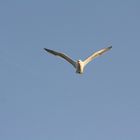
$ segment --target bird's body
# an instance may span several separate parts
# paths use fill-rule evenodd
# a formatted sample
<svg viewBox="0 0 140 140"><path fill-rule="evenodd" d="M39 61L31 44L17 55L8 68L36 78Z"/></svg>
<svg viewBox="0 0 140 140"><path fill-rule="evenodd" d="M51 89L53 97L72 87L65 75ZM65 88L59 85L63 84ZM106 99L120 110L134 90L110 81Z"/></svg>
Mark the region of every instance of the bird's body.
<svg viewBox="0 0 140 140"><path fill-rule="evenodd" d="M95 58L101 55L105 52L111 49L113 47L111 46L106 48L105 48L93 53L93 54L84 60L85 61L79 60L75 61L71 59L71 58L66 55L62 53L58 52L45 48L44 49L48 52L54 55L61 57L67 61L71 64L73 65L76 70L76 73L82 74L84 71L84 67L91 61Z"/></svg>
<svg viewBox="0 0 140 140"><path fill-rule="evenodd" d="M76 62L76 73L82 74L84 71L84 65L83 61L79 60Z"/></svg>

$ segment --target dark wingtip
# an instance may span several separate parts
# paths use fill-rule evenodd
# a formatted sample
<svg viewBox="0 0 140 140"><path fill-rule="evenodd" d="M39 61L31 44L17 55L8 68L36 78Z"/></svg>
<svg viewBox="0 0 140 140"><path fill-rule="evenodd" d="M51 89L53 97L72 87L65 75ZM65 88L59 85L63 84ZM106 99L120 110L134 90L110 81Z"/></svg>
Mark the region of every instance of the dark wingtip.
<svg viewBox="0 0 140 140"><path fill-rule="evenodd" d="M44 48L45 51L50 51L46 48Z"/></svg>
<svg viewBox="0 0 140 140"><path fill-rule="evenodd" d="M56 55L54 51L46 48L43 49L49 53L54 54L52 55Z"/></svg>
<svg viewBox="0 0 140 140"><path fill-rule="evenodd" d="M107 48L110 49L113 47L111 46L109 47Z"/></svg>

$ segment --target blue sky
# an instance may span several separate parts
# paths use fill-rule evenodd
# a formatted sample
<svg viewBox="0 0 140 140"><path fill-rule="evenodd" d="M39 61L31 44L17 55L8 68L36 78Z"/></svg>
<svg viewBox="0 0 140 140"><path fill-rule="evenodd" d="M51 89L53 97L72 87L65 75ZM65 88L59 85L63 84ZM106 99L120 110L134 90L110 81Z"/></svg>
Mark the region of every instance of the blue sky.
<svg viewBox="0 0 140 140"><path fill-rule="evenodd" d="M40 0L26 0L22 1L16 0L1 0L0 3L0 90L0 139L5 140L59 140L140 140L140 82L140 66L139 62L140 58L140 15L140 1L136 0L120 0L116 1L110 0L103 1L99 0L73 0L69 1L63 0L54 0L50 1ZM113 49L104 55L87 65L85 69L85 73L82 75L75 74L73 67L63 60L46 53L43 49L44 47L64 52L74 59L84 59L93 52L112 45Z"/></svg>

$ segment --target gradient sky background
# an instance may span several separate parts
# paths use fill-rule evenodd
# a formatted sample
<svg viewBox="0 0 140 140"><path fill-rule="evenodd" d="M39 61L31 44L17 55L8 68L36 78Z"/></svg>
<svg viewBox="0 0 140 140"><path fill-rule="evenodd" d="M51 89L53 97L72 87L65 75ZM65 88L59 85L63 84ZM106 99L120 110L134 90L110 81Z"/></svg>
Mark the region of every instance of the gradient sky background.
<svg viewBox="0 0 140 140"><path fill-rule="evenodd" d="M140 0L134 0L67 0L1 0L0 3L0 139L3 140L140 140ZM82 75L75 74L73 67L63 60L46 53L43 49L44 47L64 52L76 60L85 58L93 52L112 45L113 49L99 58L87 65L85 69L85 73Z"/></svg>

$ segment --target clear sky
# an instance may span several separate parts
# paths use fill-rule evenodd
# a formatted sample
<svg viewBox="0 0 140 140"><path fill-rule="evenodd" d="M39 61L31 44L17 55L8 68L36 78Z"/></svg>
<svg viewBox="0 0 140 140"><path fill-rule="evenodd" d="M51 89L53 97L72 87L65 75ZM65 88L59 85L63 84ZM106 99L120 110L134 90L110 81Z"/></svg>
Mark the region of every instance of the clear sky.
<svg viewBox="0 0 140 140"><path fill-rule="evenodd" d="M140 140L140 0L59 0L1 0L0 3L0 139L3 140ZM57 58L49 54L43 50L44 47L64 52L74 59L84 59L93 52L111 45L113 46L112 50L108 52L86 66L84 75L79 75L75 73L75 69L65 61Z"/></svg>

